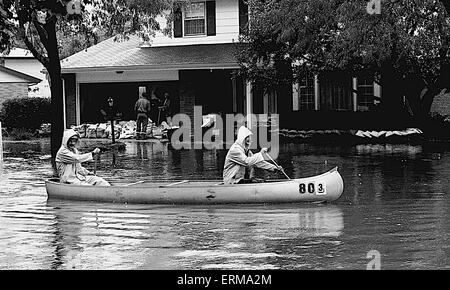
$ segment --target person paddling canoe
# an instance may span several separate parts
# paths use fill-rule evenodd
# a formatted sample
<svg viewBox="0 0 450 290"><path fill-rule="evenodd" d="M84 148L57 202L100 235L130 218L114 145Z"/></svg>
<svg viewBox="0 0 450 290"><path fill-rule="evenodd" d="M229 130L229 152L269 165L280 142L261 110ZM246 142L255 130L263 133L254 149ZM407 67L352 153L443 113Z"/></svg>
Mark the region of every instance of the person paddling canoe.
<svg viewBox="0 0 450 290"><path fill-rule="evenodd" d="M76 148L80 137L78 133L73 129L69 129L64 132L62 141L62 145L58 151L56 157L56 165L59 178L61 183L66 183L82 185L90 185L111 186L108 182L102 178L94 175L87 169L81 166L82 162L90 161L94 159L94 155L100 153L100 149L96 148L91 153L80 154Z"/></svg>
<svg viewBox="0 0 450 290"><path fill-rule="evenodd" d="M249 169L249 177L254 178L254 167L265 169L270 171L283 170L281 166L276 166L266 161L263 154L267 154L267 148L262 148L259 153L254 154L249 150L252 132L244 126L241 126L238 131L238 135L236 140L229 150L226 156L224 165L223 180L224 184L246 183L245 177L246 169Z"/></svg>

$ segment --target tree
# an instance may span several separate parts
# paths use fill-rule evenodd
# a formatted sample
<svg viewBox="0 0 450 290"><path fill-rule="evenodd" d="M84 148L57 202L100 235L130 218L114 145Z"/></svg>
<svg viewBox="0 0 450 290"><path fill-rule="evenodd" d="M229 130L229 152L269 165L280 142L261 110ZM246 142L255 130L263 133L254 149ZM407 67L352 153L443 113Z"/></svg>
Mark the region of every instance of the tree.
<svg viewBox="0 0 450 290"><path fill-rule="evenodd" d="M106 35L117 35L116 40L126 39L128 34L137 33L142 33L144 27L147 35L161 29L155 18L163 11L170 11L167 15L167 27L165 32L169 31L171 27L173 0L0 0L0 51L6 51L18 43L24 43L33 55L37 59L45 66L50 78L51 100L52 107L51 140L52 166L55 170L55 155L61 144L63 129L63 89L62 84L58 35L66 35L73 33L84 35L89 42L91 38L95 40L100 30Z"/></svg>
<svg viewBox="0 0 450 290"><path fill-rule="evenodd" d="M284 81L293 81L306 72L318 73L330 71L340 71L355 75L363 72L372 74L382 86L384 107L394 112L400 110L402 95L406 96L411 112L417 119L422 120L429 112L434 96L450 86L450 64L449 60L450 36L450 18L447 11L450 7L448 1L428 0L382 0L381 14L370 14L367 10L368 1L356 0L295 0L275 1L249 0L250 16L249 28L241 38L241 45L238 56L244 75L254 81L274 85ZM291 77L276 68L279 61L292 63Z"/></svg>

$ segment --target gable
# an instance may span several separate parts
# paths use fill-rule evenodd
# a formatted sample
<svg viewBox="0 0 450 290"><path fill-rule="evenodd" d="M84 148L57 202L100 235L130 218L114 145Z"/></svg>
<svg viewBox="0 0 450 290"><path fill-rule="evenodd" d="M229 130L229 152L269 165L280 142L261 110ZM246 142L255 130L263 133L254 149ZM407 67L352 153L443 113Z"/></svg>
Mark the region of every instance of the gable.
<svg viewBox="0 0 450 290"><path fill-rule="evenodd" d="M41 80L32 76L23 73L4 67L0 66L0 83L39 83Z"/></svg>

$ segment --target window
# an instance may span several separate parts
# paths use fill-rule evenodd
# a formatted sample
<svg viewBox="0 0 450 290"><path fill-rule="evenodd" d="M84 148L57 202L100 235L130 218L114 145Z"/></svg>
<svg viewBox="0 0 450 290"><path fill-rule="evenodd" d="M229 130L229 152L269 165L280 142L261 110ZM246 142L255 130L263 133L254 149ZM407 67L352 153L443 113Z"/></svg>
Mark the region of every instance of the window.
<svg viewBox="0 0 450 290"><path fill-rule="evenodd" d="M359 77L357 81L358 82L357 87L357 106L358 106L357 110L360 111L368 111L374 104L374 89L373 78L365 77Z"/></svg>
<svg viewBox="0 0 450 290"><path fill-rule="evenodd" d="M206 17L205 2L195 2L188 4L185 10L184 17L184 36L206 35Z"/></svg>
<svg viewBox="0 0 450 290"><path fill-rule="evenodd" d="M345 111L352 110L352 77L341 73L342 75L338 73L323 73L320 77L320 107L322 110Z"/></svg>
<svg viewBox="0 0 450 290"><path fill-rule="evenodd" d="M216 36L216 1L204 1L202 2L192 2L185 5L183 10L181 7L175 7L174 12L173 35L176 38L199 36Z"/></svg>
<svg viewBox="0 0 450 290"><path fill-rule="evenodd" d="M315 108L315 88L314 77L311 73L306 75L302 76L299 81L298 93L299 101L299 109L302 110L314 110Z"/></svg>

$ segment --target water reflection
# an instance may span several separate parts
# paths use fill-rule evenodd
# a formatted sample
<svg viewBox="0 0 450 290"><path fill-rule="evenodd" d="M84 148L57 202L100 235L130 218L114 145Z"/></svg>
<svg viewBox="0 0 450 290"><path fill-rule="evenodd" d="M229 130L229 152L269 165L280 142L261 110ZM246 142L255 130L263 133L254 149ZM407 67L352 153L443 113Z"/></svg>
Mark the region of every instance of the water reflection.
<svg viewBox="0 0 450 290"><path fill-rule="evenodd" d="M344 226L343 211L337 206L310 205L297 208L281 206L275 207L257 206L235 207L220 207L178 206L174 207L160 206L121 205L57 201L49 200L47 204L48 215L54 215L52 247L54 251L52 269L129 269L134 268L157 269L208 269L213 268L252 269L283 268L280 260L293 258L292 253L286 258L279 244L294 244L302 240L326 239L334 240L337 245Z"/></svg>
<svg viewBox="0 0 450 290"><path fill-rule="evenodd" d="M384 155L382 156L395 154L400 155L405 155L411 158L415 157L418 154L422 153L422 145L397 144L361 144L355 146L357 154L371 154Z"/></svg>

